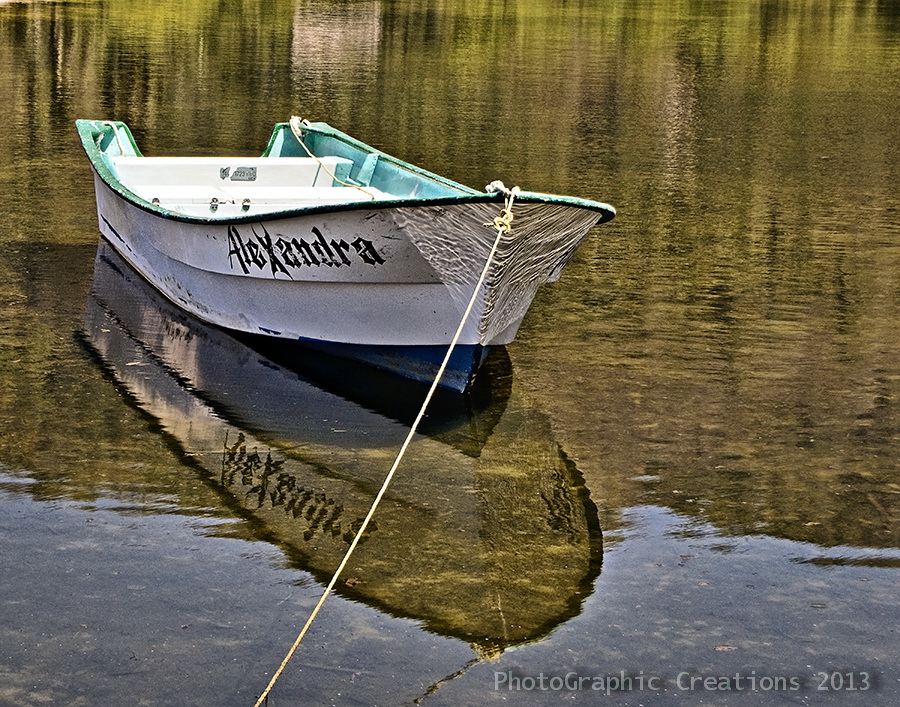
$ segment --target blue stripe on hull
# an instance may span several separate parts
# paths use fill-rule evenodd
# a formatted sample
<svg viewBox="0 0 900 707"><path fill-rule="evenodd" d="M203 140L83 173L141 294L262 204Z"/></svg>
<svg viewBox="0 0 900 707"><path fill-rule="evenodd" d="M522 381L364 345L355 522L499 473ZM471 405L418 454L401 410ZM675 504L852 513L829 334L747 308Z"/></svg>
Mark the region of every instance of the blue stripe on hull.
<svg viewBox="0 0 900 707"><path fill-rule="evenodd" d="M403 346L342 344L305 339L299 339L302 345L330 355L361 362L373 367L429 384L433 382L449 347L445 345L413 345ZM473 380L478 370L492 349L481 345L456 345L439 385L460 392L465 391Z"/></svg>

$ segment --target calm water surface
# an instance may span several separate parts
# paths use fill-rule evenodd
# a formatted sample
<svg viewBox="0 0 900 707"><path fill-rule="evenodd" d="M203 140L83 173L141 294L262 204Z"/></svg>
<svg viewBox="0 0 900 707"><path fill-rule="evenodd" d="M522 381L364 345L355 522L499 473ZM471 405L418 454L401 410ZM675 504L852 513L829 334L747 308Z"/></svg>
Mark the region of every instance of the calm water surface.
<svg viewBox="0 0 900 707"><path fill-rule="evenodd" d="M470 401L446 400L430 417L346 576L269 699L269 705L545 703L550 699L613 704L897 704L900 553L900 146L900 9L885 0L673 2L224 0L96 2L0 2L0 517L0 705L246 705L254 702L297 634L393 459L423 391L310 359L288 364L274 352L255 351L170 309L99 244L90 172L73 133L75 118L124 119L146 154L259 154L273 125L294 114L329 122L390 153L474 186L494 180L616 204L619 218L593 232L559 282L542 289L517 338Z"/></svg>

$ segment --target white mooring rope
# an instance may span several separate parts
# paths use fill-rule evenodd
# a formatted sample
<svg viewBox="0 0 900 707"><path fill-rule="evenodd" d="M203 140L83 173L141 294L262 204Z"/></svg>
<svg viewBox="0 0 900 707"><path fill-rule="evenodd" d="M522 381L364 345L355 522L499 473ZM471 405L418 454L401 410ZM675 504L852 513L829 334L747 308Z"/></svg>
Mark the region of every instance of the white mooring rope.
<svg viewBox="0 0 900 707"><path fill-rule="evenodd" d="M302 132L304 126L310 126L309 122L297 116L292 116L289 122L289 126L293 134L299 143L310 157L315 160L324 171L331 177L334 182L338 182L346 187L354 188L364 193L372 200L376 200L376 196L371 192L359 185L355 184L339 179L325 164L319 157L312 152L306 144Z"/></svg>
<svg viewBox="0 0 900 707"><path fill-rule="evenodd" d="M520 191L518 187L507 190L502 183L495 181L486 190L503 193L506 197L506 202L499 216L484 225L494 227L497 233L481 274L475 286L474 291L449 347L420 409L376 497L343 558L305 624L265 689L253 707L259 707L264 703L277 681L296 651L332 590L355 549L374 514L412 440L443 375L476 301L504 234L510 232L513 218L512 208L514 200Z"/></svg>

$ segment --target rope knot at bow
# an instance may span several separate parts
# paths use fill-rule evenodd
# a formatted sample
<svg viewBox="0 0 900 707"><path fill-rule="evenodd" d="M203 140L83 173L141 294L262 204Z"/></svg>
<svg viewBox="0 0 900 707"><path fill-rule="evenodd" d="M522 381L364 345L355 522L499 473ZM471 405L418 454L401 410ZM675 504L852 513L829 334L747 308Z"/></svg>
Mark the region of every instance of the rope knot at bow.
<svg viewBox="0 0 900 707"><path fill-rule="evenodd" d="M506 197L505 205L501 210L499 215L492 220L483 224L486 227L494 227L500 235L511 232L514 215L512 211L512 207L516 196L521 192L518 186L508 190L501 181L495 181L485 187L485 191L492 193L503 193Z"/></svg>

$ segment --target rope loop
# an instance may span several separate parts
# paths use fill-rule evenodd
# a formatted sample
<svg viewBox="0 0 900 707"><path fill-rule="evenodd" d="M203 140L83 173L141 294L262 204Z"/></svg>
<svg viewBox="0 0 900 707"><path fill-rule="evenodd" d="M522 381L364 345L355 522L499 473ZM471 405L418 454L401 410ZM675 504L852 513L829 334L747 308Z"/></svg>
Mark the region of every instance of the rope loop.
<svg viewBox="0 0 900 707"><path fill-rule="evenodd" d="M113 121L102 121L102 124L110 127L115 138L121 156L125 156L125 151L118 131L117 126Z"/></svg>
<svg viewBox="0 0 900 707"><path fill-rule="evenodd" d="M376 196L357 184L353 184L340 179L324 164L322 160L309 149L304 141L304 137L303 130L311 127L311 123L307 120L303 119L298 116L292 116L289 121L289 125L294 136L309 156L314 159L327 174L336 182L346 187L351 187L357 189L365 194L372 200L376 200Z"/></svg>
<svg viewBox="0 0 900 707"><path fill-rule="evenodd" d="M500 235L511 232L514 218L512 208L515 198L520 194L520 189L517 185L511 189L507 189L502 181L496 180L485 187L485 191L489 193L500 193L506 195L506 200L504 206L501 210L499 215L492 220L483 224L486 227L492 227L496 229Z"/></svg>

